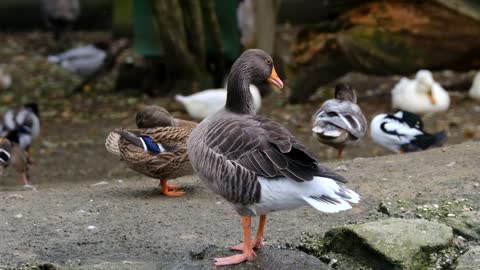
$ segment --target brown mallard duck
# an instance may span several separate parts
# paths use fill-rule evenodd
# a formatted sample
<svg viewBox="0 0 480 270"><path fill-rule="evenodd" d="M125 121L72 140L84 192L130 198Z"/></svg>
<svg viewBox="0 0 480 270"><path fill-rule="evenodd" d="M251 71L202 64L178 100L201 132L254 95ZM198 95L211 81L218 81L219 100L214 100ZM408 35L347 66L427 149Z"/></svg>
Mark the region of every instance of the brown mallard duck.
<svg viewBox="0 0 480 270"><path fill-rule="evenodd" d="M164 108L157 106L148 106L137 113L136 118L137 129L116 129L109 134L106 140L106 147L108 151L121 157L131 169L148 176L159 179L163 194L167 196L180 196L184 194L178 187L166 184L168 180L193 173L187 154L186 142L192 130L196 127L196 123L184 120L173 118Z"/></svg>
<svg viewBox="0 0 480 270"><path fill-rule="evenodd" d="M29 184L29 164L27 153L16 143L12 142L6 138L0 136L0 176L3 176L6 168L11 165L21 176L21 180L24 185L24 188L29 189L35 189L34 186Z"/></svg>

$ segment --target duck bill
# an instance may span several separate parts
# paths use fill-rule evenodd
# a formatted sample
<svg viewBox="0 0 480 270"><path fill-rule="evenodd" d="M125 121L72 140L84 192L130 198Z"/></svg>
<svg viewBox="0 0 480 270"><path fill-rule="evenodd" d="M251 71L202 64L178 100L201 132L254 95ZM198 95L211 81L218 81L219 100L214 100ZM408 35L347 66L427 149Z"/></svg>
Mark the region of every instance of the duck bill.
<svg viewBox="0 0 480 270"><path fill-rule="evenodd" d="M272 67L271 75L270 76L267 81L271 84L275 86L277 86L273 88L275 92L280 93L281 93L281 91L280 89L284 87L284 83L282 81L279 77L274 67Z"/></svg>
<svg viewBox="0 0 480 270"><path fill-rule="evenodd" d="M430 89L428 93L428 97L430 101L432 104L433 105L437 104L436 103L436 100L434 96L433 95L433 91Z"/></svg>

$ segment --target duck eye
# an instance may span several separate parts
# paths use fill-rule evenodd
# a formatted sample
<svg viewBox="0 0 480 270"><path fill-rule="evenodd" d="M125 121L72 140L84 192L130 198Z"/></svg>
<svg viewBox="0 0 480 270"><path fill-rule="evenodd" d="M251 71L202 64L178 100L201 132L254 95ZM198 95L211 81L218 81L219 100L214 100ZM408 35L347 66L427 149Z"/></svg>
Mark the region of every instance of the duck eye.
<svg viewBox="0 0 480 270"><path fill-rule="evenodd" d="M272 60L269 59L265 62L269 65L273 64L272 63Z"/></svg>

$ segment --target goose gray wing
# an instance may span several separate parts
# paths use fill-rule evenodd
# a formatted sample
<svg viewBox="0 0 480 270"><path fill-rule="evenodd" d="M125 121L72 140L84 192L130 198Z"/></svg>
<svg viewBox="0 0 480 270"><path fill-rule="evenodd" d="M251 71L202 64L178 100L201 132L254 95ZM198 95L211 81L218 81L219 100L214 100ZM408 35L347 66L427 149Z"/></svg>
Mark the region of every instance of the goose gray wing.
<svg viewBox="0 0 480 270"><path fill-rule="evenodd" d="M314 125L331 124L343 129L349 132L350 134L358 139L364 136L366 131L367 125L366 119L358 105L354 103L347 101L331 100L327 100L322 106L314 115Z"/></svg>
<svg viewBox="0 0 480 270"><path fill-rule="evenodd" d="M298 142L292 134L280 124L265 117L259 116L243 115L236 118L225 118L215 122L208 131L206 145L217 155L221 155L230 163L234 165L239 165L257 176L262 176L268 179L274 179L280 177L285 177L294 181L300 182L305 181L311 181L315 176L326 177L342 182L347 182L344 178L333 171L320 165L315 157L309 152L305 146Z"/></svg>

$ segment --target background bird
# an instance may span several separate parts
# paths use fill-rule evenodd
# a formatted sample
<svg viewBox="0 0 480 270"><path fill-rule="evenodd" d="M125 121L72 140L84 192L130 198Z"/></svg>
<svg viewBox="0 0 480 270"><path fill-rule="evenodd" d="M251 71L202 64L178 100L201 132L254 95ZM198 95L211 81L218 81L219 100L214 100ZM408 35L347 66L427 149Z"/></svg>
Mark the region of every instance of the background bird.
<svg viewBox="0 0 480 270"><path fill-rule="evenodd" d="M357 100L355 90L346 84L338 84L335 88L335 92L334 99L326 100L313 117L313 125L312 132L320 142L331 146L338 149L337 159L340 159L345 145L351 142L357 141L364 137L367 129L367 121L360 108L356 103Z"/></svg>
<svg viewBox="0 0 480 270"><path fill-rule="evenodd" d="M96 42L88 45L70 49L64 52L54 55L48 56L47 60L58 65L63 68L78 75L86 77L93 74L102 68L106 64L110 54L109 52L110 48L109 44L105 42Z"/></svg>
<svg viewBox="0 0 480 270"><path fill-rule="evenodd" d="M178 95L175 96L175 100L184 106L188 114L193 118L197 120L201 120L223 108L225 104L227 97L227 92L226 88L220 88L216 89L209 89L199 92L193 94L188 96ZM253 97L254 101L255 110L258 111L261 106L261 95L257 86L250 84L249 89Z"/></svg>
<svg viewBox="0 0 480 270"><path fill-rule="evenodd" d="M78 18L80 14L80 4L79 0L43 0L41 1L43 16L47 25L47 27L51 28L54 34L54 39L59 40L64 32L70 29L74 23Z"/></svg>
<svg viewBox="0 0 480 270"><path fill-rule="evenodd" d="M469 91L469 96L474 99L476 100L480 100L480 72L477 72L473 80L472 85Z"/></svg>
<svg viewBox="0 0 480 270"><path fill-rule="evenodd" d="M186 140L197 123L173 118L164 108L157 106L148 106L137 112L136 119L137 129L116 129L109 134L106 140L106 147L108 151L120 157L131 169L148 176L159 179L163 194L167 196L180 196L185 193L178 190L178 187L166 184L168 180L193 173L188 157L186 147Z"/></svg>
<svg viewBox="0 0 480 270"><path fill-rule="evenodd" d="M27 156L29 163L32 163L31 150L31 146L35 138L39 136L40 132L40 117L39 108L36 103L28 103L18 108L9 110L4 113L3 118L1 135L5 137L13 143L17 144L19 147L27 152Z"/></svg>
<svg viewBox="0 0 480 270"><path fill-rule="evenodd" d="M396 153L403 152L410 152L421 151L433 147L440 146L446 141L446 133L443 131L431 134L424 131L423 128L423 122L418 115L404 111L400 111L394 114L380 114L374 117L374 118L371 122L370 128L371 136L374 142Z"/></svg>
<svg viewBox="0 0 480 270"><path fill-rule="evenodd" d="M391 92L392 96L392 108L407 111L414 113L421 114L440 112L445 111L449 108L450 102L450 98L448 92L438 83L434 80L430 71L426 70L421 70L416 73L415 79L402 78L395 86Z"/></svg>

